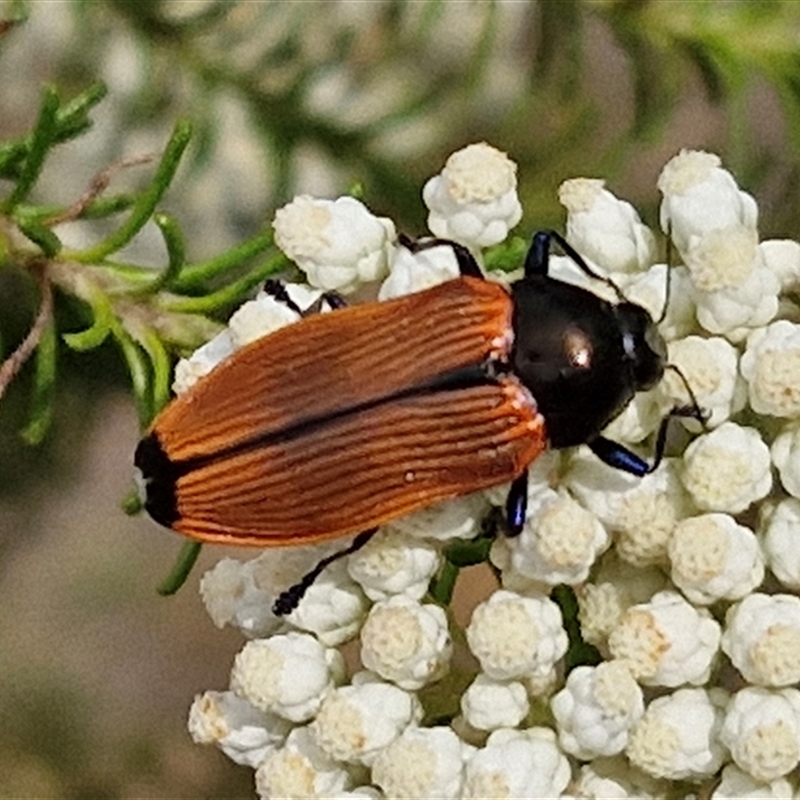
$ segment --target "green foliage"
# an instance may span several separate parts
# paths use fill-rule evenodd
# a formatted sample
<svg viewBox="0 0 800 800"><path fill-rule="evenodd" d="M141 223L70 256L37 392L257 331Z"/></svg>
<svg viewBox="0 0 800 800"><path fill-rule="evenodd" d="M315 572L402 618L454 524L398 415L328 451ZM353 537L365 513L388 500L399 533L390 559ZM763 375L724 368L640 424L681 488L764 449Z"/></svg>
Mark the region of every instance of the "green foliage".
<svg viewBox="0 0 800 800"><path fill-rule="evenodd" d="M158 209L190 141L191 125L182 119L176 125L148 185L119 203L99 196L111 176L102 174L72 207L61 209L26 202L53 146L81 134L89 125L88 112L105 94L101 87L94 85L73 100L64 104L51 86L44 90L39 116L31 133L5 145L0 152L0 169L12 182L12 188L1 203L3 268L19 271L40 287L39 312L26 338L7 356L0 369L0 396L31 355L36 354L31 415L22 437L31 444L41 442L53 417L58 340L74 351L89 352L101 346L109 336L115 340L128 367L142 425L146 425L168 399L173 354L199 346L219 329L212 315L242 302L255 285L287 263L273 248L271 234L264 230L221 256L191 264L186 262L184 236L176 219ZM117 255L150 220L162 235L168 261L162 271L114 260ZM63 247L55 226L79 219L108 219L123 217L108 234L86 248L70 250ZM58 331L53 302L53 291L80 300L90 321L82 331ZM272 248L272 257L245 270L245 266ZM123 161L111 171L129 165Z"/></svg>

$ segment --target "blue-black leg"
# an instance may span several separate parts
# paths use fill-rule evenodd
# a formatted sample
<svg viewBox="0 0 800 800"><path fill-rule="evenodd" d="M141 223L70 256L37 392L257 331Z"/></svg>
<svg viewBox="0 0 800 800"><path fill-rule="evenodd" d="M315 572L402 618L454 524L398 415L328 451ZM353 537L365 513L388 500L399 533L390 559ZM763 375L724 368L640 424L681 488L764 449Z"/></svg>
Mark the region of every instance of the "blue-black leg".
<svg viewBox="0 0 800 800"><path fill-rule="evenodd" d="M434 247L447 245L452 249L456 258L461 275L483 279L483 272L470 251L463 245L451 240L440 238L432 238L421 241L412 239L404 234L400 234L397 239L401 245L413 253Z"/></svg>
<svg viewBox="0 0 800 800"><path fill-rule="evenodd" d="M327 566L343 557L351 554L364 546L375 533L378 528L372 528L361 533L356 536L350 546L323 559L298 582L279 595L273 604L272 611L277 616L287 615L296 609L306 592Z"/></svg>
<svg viewBox="0 0 800 800"><path fill-rule="evenodd" d="M588 443L591 450L602 461L612 467L639 477L646 475L657 467L661 459L658 455L652 467L644 460L623 446L604 437L599 436Z"/></svg>
<svg viewBox="0 0 800 800"><path fill-rule="evenodd" d="M658 467L663 459L669 426L672 419L676 417L691 417L697 419L705 428L705 419L696 402L691 405L675 407L663 418L657 432L653 462L649 463L620 444L599 436L588 443L591 450L606 464L639 477L654 472Z"/></svg>
<svg viewBox="0 0 800 800"><path fill-rule="evenodd" d="M528 490L528 471L527 469L512 482L506 501L506 515L507 535L511 537L518 536L522 531L526 519Z"/></svg>
<svg viewBox="0 0 800 800"><path fill-rule="evenodd" d="M548 274L549 262L549 256L552 234L550 231L541 231L534 234L524 264L524 272L527 277L539 276Z"/></svg>

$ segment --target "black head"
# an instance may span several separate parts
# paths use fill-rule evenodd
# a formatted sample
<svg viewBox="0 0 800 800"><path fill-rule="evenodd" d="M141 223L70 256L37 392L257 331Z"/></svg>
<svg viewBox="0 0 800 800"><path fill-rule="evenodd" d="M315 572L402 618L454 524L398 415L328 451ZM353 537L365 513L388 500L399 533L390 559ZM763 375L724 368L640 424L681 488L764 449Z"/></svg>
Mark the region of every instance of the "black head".
<svg viewBox="0 0 800 800"><path fill-rule="evenodd" d="M511 358L514 372L532 393L546 421L551 445L558 448L589 442L629 403L637 391L653 388L664 372L666 346L651 317L645 309L630 302L610 303L583 289L543 275L530 275L512 286L514 305L513 323L515 338Z"/></svg>

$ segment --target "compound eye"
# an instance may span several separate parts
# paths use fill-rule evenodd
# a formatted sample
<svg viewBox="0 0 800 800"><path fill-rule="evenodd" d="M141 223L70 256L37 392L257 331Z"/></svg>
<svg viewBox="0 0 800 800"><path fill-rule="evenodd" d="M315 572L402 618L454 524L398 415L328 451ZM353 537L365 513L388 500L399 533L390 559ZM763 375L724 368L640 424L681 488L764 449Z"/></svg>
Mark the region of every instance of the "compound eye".
<svg viewBox="0 0 800 800"><path fill-rule="evenodd" d="M667 357L667 349L665 341L663 337L654 323L650 322L647 326L644 333L644 339L645 343L654 354L662 361L666 361Z"/></svg>
<svg viewBox="0 0 800 800"><path fill-rule="evenodd" d="M638 391L650 389L658 383L663 375L667 354L666 343L653 322L649 321L644 330L643 335L644 346L638 347L636 353L634 369L634 375Z"/></svg>

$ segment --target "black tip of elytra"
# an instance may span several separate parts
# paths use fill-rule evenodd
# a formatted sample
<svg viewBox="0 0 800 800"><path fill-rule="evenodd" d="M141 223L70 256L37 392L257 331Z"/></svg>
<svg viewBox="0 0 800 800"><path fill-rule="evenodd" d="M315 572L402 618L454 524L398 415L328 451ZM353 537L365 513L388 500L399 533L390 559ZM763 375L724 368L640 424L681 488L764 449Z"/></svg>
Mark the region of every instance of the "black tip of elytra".
<svg viewBox="0 0 800 800"><path fill-rule="evenodd" d="M134 458L134 464L142 473L146 495L144 505L151 517L160 524L171 528L180 517L177 506L177 495L176 484L178 472L161 445L155 433L150 433L138 443Z"/></svg>

